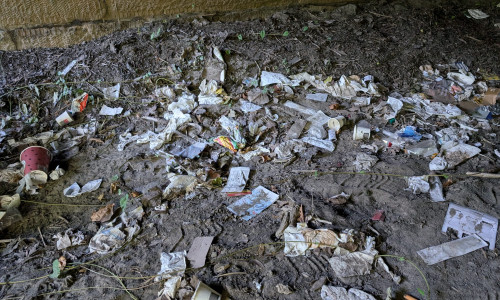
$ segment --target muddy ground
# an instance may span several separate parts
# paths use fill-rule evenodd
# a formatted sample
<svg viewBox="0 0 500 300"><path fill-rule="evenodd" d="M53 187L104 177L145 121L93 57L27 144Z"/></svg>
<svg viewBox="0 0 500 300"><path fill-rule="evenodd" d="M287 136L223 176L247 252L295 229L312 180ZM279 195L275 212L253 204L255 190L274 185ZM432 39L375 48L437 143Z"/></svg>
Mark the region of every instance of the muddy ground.
<svg viewBox="0 0 500 300"><path fill-rule="evenodd" d="M245 77L258 76L264 70L290 75L305 72L338 78L342 75L373 75L386 90L378 101L383 101L390 92L406 94L420 91L422 78L419 66L463 61L471 70L500 75L500 30L493 25L500 17L495 6L481 8L491 17L482 21L465 17L466 7L451 5L422 8L383 2L342 8L313 6L267 13L266 17L244 21L229 21L223 16L186 16L156 21L86 43L62 49L36 49L17 52L1 52L0 101L2 118L19 110L23 103L27 105L26 114L10 123L7 138L19 140L49 130L61 130L54 119L69 106L70 101L81 89L94 97L71 126L76 127L96 117L99 129L80 144L78 154L68 159L56 155L51 166L61 165L68 172L57 181L50 181L35 195L23 195L20 209L24 220L2 231L1 238L15 241L0 244L0 299L127 299L131 297L117 280L99 266L120 277L129 292L139 299L155 299L162 285L150 279L160 271L160 253L188 250L197 236L215 236L204 268L187 270L177 298L190 299L196 281L200 280L232 299L320 299L321 283L359 289L385 300L387 287L392 289L392 299L402 299L406 293L423 300L417 289L428 290L419 270L407 262L386 258L387 265L404 280L398 285L378 266L370 274L344 279L336 277L327 261L333 252L328 249L315 250L308 256L286 257L275 233L280 225L283 207L301 204L305 215L330 222L309 221L310 228L328 228L338 232L348 228L376 237L376 248L381 254L396 255L412 261L422 272L430 286L430 299L498 299L500 287L499 242L493 252L486 248L431 266L425 264L415 251L456 239L453 235L441 233L441 227L450 201L500 218L499 180L459 176L468 171L498 173L500 159L493 153L499 146L498 117L490 121L491 131L480 130L470 138L469 144L482 143L481 154L448 171L452 184L445 187L446 202L432 203L427 194L415 195L407 189L406 179L386 174L411 176L428 174L429 159L381 149L377 154L379 160L370 171L381 175L325 174L313 172L352 172L356 154L368 151L360 146L382 139L375 133L371 141L352 141L352 122L340 130L334 153L323 152L311 146L289 165L271 157L256 157L248 162L229 152L216 163L211 158L212 152L227 153L219 144L210 145L198 158L179 161L187 170L210 169L226 180L230 166L248 166L252 170L247 186L250 190L260 185L279 193L280 200L248 222L234 216L226 207L238 198L222 195L219 188L205 182L187 197L182 195L169 200L167 212L154 211L154 207L162 203L162 192L169 182L164 159L155 155L146 144L128 144L123 152L117 152L118 136L127 131L138 134L167 125L162 118L167 101L151 97L154 88L184 81L189 89L197 95L201 79L212 77L217 61L211 54L212 46L220 47L227 67L224 89L232 98L232 105L198 108L193 115L202 132L189 128L181 131L195 138L208 139L224 133L215 120L233 110L244 129L250 121L264 119L264 111L244 115L235 104L248 89L241 84ZM139 234L119 250L108 255L89 254L87 243L100 227L89 219L94 211L110 202L119 208L122 195L109 191L115 175L118 188L137 197L131 196L126 210L141 205L146 209ZM269 130L260 138L270 150L281 143L294 120L303 116L281 106L287 98L336 116L329 106L341 100L329 98L327 103L311 103L304 100L304 88L297 88L294 97L275 90L267 107L280 116L277 122L266 120ZM56 250L54 235L70 228L83 231L85 244L63 250ZM63 190L76 181L81 185L98 177L104 180L99 190L73 198L64 197ZM53 260L65 256L69 264L88 263L63 272L58 279L48 278ZM21 147L9 147L6 139L1 142L1 167L17 162ZM109 117L97 115L103 104L123 107L131 112L130 116ZM417 124L414 113L401 113L394 124L383 124L384 129ZM102 99L102 88L122 82L120 99L112 101ZM445 118L433 117L421 127L430 134L449 124ZM174 140L162 147L166 152L190 145L191 139L174 134ZM58 72L81 55L83 59L64 77L67 83L58 82ZM343 110L352 119L372 119L370 110ZM349 201L339 206L325 200L342 192L352 195ZM74 89L53 107L53 92L62 92L65 85ZM0 194L13 194L16 183L1 183ZM379 209L385 210L385 222L371 221L372 214ZM292 292L286 295L278 292L277 284L287 285ZM499 81L489 81L487 85L500 87ZM159 36L152 39L151 34L159 31ZM37 84L38 93L29 84Z"/></svg>

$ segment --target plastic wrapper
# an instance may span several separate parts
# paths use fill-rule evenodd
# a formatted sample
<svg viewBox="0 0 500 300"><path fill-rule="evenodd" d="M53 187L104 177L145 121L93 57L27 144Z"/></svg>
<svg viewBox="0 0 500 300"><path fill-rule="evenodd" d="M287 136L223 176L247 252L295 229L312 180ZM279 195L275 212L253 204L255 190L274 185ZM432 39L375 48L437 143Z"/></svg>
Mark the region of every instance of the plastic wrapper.
<svg viewBox="0 0 500 300"><path fill-rule="evenodd" d="M174 89L170 88L172 87L165 86L165 87L158 88L154 90L153 95L159 98L165 98L174 99L176 96Z"/></svg>
<svg viewBox="0 0 500 300"><path fill-rule="evenodd" d="M87 183L81 188L80 187L76 182L74 183L69 187L65 189L64 188L63 194L67 197L76 197L82 194L90 192L97 190L100 186L102 181L102 179L96 179L98 180L94 180Z"/></svg>
<svg viewBox="0 0 500 300"><path fill-rule="evenodd" d="M56 180L57 180L65 174L65 170L60 168L58 165L49 175L50 179L55 181Z"/></svg>
<svg viewBox="0 0 500 300"><path fill-rule="evenodd" d="M298 140L294 139L292 140L286 141L280 144L276 147L274 151L279 159L287 159L292 157L295 153L299 153L304 151L308 148L305 147L305 143L301 140Z"/></svg>
<svg viewBox="0 0 500 300"><path fill-rule="evenodd" d="M120 87L120 83L119 83L116 85L111 87L105 88L102 89L104 96L105 99L111 100L115 100L119 98Z"/></svg>
<svg viewBox="0 0 500 300"><path fill-rule="evenodd" d="M214 80L209 81L208 83L206 79L204 79L201 83L199 87L200 93L198 96L198 101L200 105L215 105L223 103L224 99L217 94L218 86L217 82Z"/></svg>
<svg viewBox="0 0 500 300"><path fill-rule="evenodd" d="M361 107L370 105L371 101L371 98L369 97L353 97L352 100L352 104L355 106Z"/></svg>
<svg viewBox="0 0 500 300"><path fill-rule="evenodd" d="M310 126L307 132L308 136L314 138L319 139L321 140L326 138L327 136L327 131L322 127L324 126L311 125L313 126Z"/></svg>
<svg viewBox="0 0 500 300"><path fill-rule="evenodd" d="M168 197L172 198L180 194L187 194L193 191L198 181L196 177L188 175L181 175L169 174L169 178L170 182L163 192L163 196L164 198Z"/></svg>
<svg viewBox="0 0 500 300"><path fill-rule="evenodd" d="M73 114L78 112L82 112L86 107L89 95L87 94L89 93L84 93L72 100L71 109L71 111Z"/></svg>
<svg viewBox="0 0 500 300"><path fill-rule="evenodd" d="M305 137L301 139L301 140L306 143L322 149L327 151L332 152L335 150L335 146L332 141L328 140L325 140L314 137Z"/></svg>
<svg viewBox="0 0 500 300"><path fill-rule="evenodd" d="M233 152L237 152L237 149L239 149L238 144L230 138L226 136L221 136L214 138L213 141L226 148L232 151Z"/></svg>
<svg viewBox="0 0 500 300"><path fill-rule="evenodd" d="M417 194L424 193L428 193L430 190L430 186L426 177L422 176L412 176L414 177L409 177L407 178L408 186L407 190L413 191L412 192L412 193Z"/></svg>
<svg viewBox="0 0 500 300"><path fill-rule="evenodd" d="M375 165L378 160L376 156L363 153L360 153L356 155L356 160L352 163L355 167L357 172L359 172L369 170Z"/></svg>
<svg viewBox="0 0 500 300"><path fill-rule="evenodd" d="M225 116L222 116L219 120L220 123L223 128L229 133L230 133L231 140L237 143L239 149L244 148L246 141L242 134L240 130L240 124L236 121Z"/></svg>
<svg viewBox="0 0 500 300"><path fill-rule="evenodd" d="M314 114L307 118L307 121L316 126L322 126L328 123L331 118L323 113L322 111L318 111L314 113Z"/></svg>
<svg viewBox="0 0 500 300"><path fill-rule="evenodd" d="M434 141L435 140L425 140L411 145L407 145L404 149L408 152L407 153L421 156L426 157L428 157L438 153L439 152Z"/></svg>
<svg viewBox="0 0 500 300"><path fill-rule="evenodd" d="M187 268L186 261L186 252L182 251L178 252L168 253L162 252L160 256L161 268L158 274L159 275L155 277L155 281L165 280L175 276L182 276Z"/></svg>
<svg viewBox="0 0 500 300"><path fill-rule="evenodd" d="M372 269L372 266L375 258L376 252L374 253L367 251L358 251L342 255L334 256L328 260L333 270L337 277L349 277L369 274Z"/></svg>
<svg viewBox="0 0 500 300"><path fill-rule="evenodd" d="M441 171L447 168L447 163L445 159L441 157L437 156L434 159L433 158L429 164L429 169L432 171Z"/></svg>
<svg viewBox="0 0 500 300"><path fill-rule="evenodd" d="M170 111L174 111L177 109L184 113L189 113L193 110L198 106L198 104L195 99L195 95L188 93L184 93L179 97L178 97L176 102L173 102L168 105L168 110Z"/></svg>
<svg viewBox="0 0 500 300"><path fill-rule="evenodd" d="M447 78L456 82L462 86L463 87L468 86L473 84L475 80L475 76L471 73L469 72L467 73L463 70L459 70L462 72L448 72L447 74Z"/></svg>
<svg viewBox="0 0 500 300"><path fill-rule="evenodd" d="M352 288L347 291L344 287L338 287L323 285L321 292L321 299L324 300L376 300L376 298L369 294L365 292L358 289Z"/></svg>
<svg viewBox="0 0 500 300"><path fill-rule="evenodd" d="M417 251L417 253L428 265L432 265L446 260L452 258L464 255L471 252L489 245L478 236L474 234L460 239L445 243L440 245L427 248Z"/></svg>
<svg viewBox="0 0 500 300"><path fill-rule="evenodd" d="M163 287L158 294L158 299L162 299L167 298L165 299L172 300L177 298L175 296L181 284L182 278L181 276L173 276L165 281L163 285Z"/></svg>
<svg viewBox="0 0 500 300"><path fill-rule="evenodd" d="M296 227L291 226L287 227L283 233L285 244L284 255L291 257L305 255L308 250L323 247L329 247L333 248L337 247L340 240L339 236L333 231L326 229L318 229L314 230L306 227L308 226L304 223L298 223Z"/></svg>
<svg viewBox="0 0 500 300"><path fill-rule="evenodd" d="M307 94L306 97L307 100L311 100L321 102L326 102L328 97L328 94L322 93L318 93L314 94Z"/></svg>
<svg viewBox="0 0 500 300"><path fill-rule="evenodd" d="M275 202L279 197L278 195L272 192L261 186L259 186L252 191L252 194L245 196L228 206L229 210L236 215L247 221L254 217L260 213Z"/></svg>
<svg viewBox="0 0 500 300"><path fill-rule="evenodd" d="M430 188L429 192L431 200L434 202L440 202L445 201L444 195L443 192L443 187L440 178L436 176L431 176L429 179L429 184Z"/></svg>
<svg viewBox="0 0 500 300"><path fill-rule="evenodd" d="M295 80L291 80L282 74L264 71L262 71L260 81L260 86L267 86L273 84L288 85L295 86L299 85L300 82Z"/></svg>
<svg viewBox="0 0 500 300"><path fill-rule="evenodd" d="M81 231L73 232L73 229L68 229L63 233L59 233L54 236L53 239L56 239L56 246L58 250L66 249L66 248L83 244L84 242L84 236L82 232Z"/></svg>
<svg viewBox="0 0 500 300"><path fill-rule="evenodd" d="M415 127L411 126L406 126L403 130L398 133L399 136L403 138L408 138L410 139L419 142L422 137L422 135L416 131Z"/></svg>
<svg viewBox="0 0 500 300"><path fill-rule="evenodd" d="M197 142L181 150L176 152L172 151L172 154L182 157L186 158L193 159L198 156L203 152L207 145L206 143L202 142Z"/></svg>
<svg viewBox="0 0 500 300"><path fill-rule="evenodd" d="M308 108L301 105L295 103L291 101L286 101L284 104L284 106L297 111L305 115L314 115L317 111L311 108Z"/></svg>
<svg viewBox="0 0 500 300"><path fill-rule="evenodd" d="M117 108L108 107L107 105L103 105L100 110L99 115L109 116L113 116L118 115L122 113L123 109L122 107L115 107Z"/></svg>
<svg viewBox="0 0 500 300"><path fill-rule="evenodd" d="M139 232L140 228L139 223L142 219L144 212L143 207L141 206L127 213L123 212L119 217L110 222L103 224L95 235L91 239L89 243L89 252L91 253L106 254L116 250L129 241Z"/></svg>
<svg viewBox="0 0 500 300"><path fill-rule="evenodd" d="M259 145L258 145L253 147L248 151L247 151L244 153L240 153L239 155L246 161L248 161L252 159L253 157L272 152L270 150ZM247 149L244 150L248 150L248 147Z"/></svg>
<svg viewBox="0 0 500 300"><path fill-rule="evenodd" d="M262 108L262 106L254 104L250 102L242 100L240 100L240 109L245 113L255 112L256 111Z"/></svg>
<svg viewBox="0 0 500 300"><path fill-rule="evenodd" d="M368 84L364 81L360 80L359 77L355 76L347 77L343 75L341 77L338 81L334 82L327 82L323 81L317 76L313 76L307 73L300 73L300 74L289 76L293 79L300 81L300 82L305 81L310 84L316 88L327 92L331 94L332 96L346 99L350 99L357 96L357 92L363 92L375 96L379 96L378 87L374 83L370 82Z"/></svg>

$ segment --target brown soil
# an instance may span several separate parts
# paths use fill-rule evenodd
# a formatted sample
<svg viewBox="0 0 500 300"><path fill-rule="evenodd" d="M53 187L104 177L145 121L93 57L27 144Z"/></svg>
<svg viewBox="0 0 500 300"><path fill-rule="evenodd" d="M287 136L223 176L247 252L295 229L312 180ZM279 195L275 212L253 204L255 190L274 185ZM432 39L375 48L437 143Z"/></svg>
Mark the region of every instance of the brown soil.
<svg viewBox="0 0 500 300"><path fill-rule="evenodd" d="M141 117L147 116L161 119L166 108L160 102L146 102L156 87L183 81L195 95L202 79L211 76L216 62L209 53L213 46L221 48L227 67L225 89L237 101L246 90L242 84L243 78L259 76L262 69L289 75L305 72L338 78L343 74L372 75L386 88L385 95L394 91L406 94L420 91L422 78L419 65L463 61L472 71L500 74L500 30L492 25L498 22L498 7L481 7L491 17L482 21L465 17L467 7L449 6L418 8L386 2L358 6L356 13L340 12L332 7L310 7L274 12L264 19L224 22L224 17L184 16L146 24L140 28L115 33L97 40L63 49L36 49L17 52L1 52L0 113L3 117L19 110L24 102L30 115L11 121L7 138L21 139L45 131L62 129L53 121L69 104L78 89L95 96L75 122L75 127L96 117L99 130L79 146L79 154L67 160L57 156L51 166L61 165L67 172L60 180L48 182L36 195L24 195L23 200L62 204L53 206L25 202L21 204L22 221L1 232L1 239L21 239L9 244L0 244L0 299L125 299L130 297L114 277L99 275L107 272L89 264L62 273L60 279L38 278L50 274L53 260L65 255L69 263L93 262L121 277L124 284L138 299L154 299L162 286L146 278L160 271L160 253L188 250L194 238L200 236L215 236L204 268L187 271L182 286L183 299L189 299L195 277L233 299L320 299L318 279L328 284L361 289L383 300L390 286L395 300L407 294L422 298L416 288L427 289L418 269L406 262L385 258L391 269L404 280L398 285L378 266L370 274L343 280L335 276L328 262L332 252L326 249L295 258L283 256L283 244L257 245L283 241L273 236L280 224L282 208L276 203L248 222L236 217L226 208L237 198L222 196L217 188L198 187L190 197L179 196L167 202L169 207L166 213L155 212L154 207L161 203L161 192L169 184L164 159L154 155L147 145L129 144L123 152L117 152L118 136L126 131L140 134L152 129L153 123ZM352 164L364 141L352 141L352 124L340 131L334 153L323 153L311 147L294 162L287 165L273 161L264 162L257 157L247 162L231 154L224 166L211 160L212 151L224 152L217 144L208 147L198 159L180 161L186 169L195 171L208 166L226 179L231 166L249 166L252 170L247 189L262 185L279 193L281 201L292 201L303 206L304 213L333 223L308 222L310 228L328 228L338 232L348 228L376 237L376 248L382 254L402 256L416 264L430 284L431 299L496 299L500 286L498 242L495 251L481 250L428 267L415 251L449 241L456 237L440 233L442 224L450 201L500 218L499 180L458 176L468 171L498 172L499 160L492 152L499 147L498 118L490 121L491 131L479 130L468 143L482 142L482 153L449 171L453 184L445 189L446 202L432 203L427 195L415 195L408 191L404 178L382 174L427 175L429 159L384 151L377 153L379 160L371 171L380 175L293 173L297 170L353 172ZM141 196L130 199L129 208L143 204L146 212L138 236L119 250L109 255L89 254L87 244L57 251L52 236L69 228L82 231L88 241L100 227L89 220L93 212L108 203L119 205L121 196L110 192L111 178L119 174L118 185L123 192L139 192ZM277 92L268 107L280 116L279 122L266 121L270 129L261 139L267 148L279 145L298 114L282 109L286 96ZM225 133L216 122L220 115L228 114L232 105L198 108L202 133L183 131L205 140ZM73 87L73 94L52 105L53 92L62 91L63 83L56 84L58 71L83 54L84 58L65 78L67 87ZM102 177L104 182L97 191L74 198L63 197L63 189L75 182L81 184ZM1 168L17 161L20 149L9 147L5 139L0 145ZM102 103L132 111L130 116L113 118L98 115ZM114 101L103 100L101 89L122 81L121 98ZM442 128L449 120L433 117L422 129L429 134ZM353 195L346 204L332 205L326 199L342 192ZM263 119L264 112L247 116L238 111L236 119L246 128L249 121ZM189 145L189 140L178 136L162 148L166 151ZM12 194L17 185L1 183L0 194ZM385 222L370 221L377 209L385 210ZM411 116L400 113L396 124L413 124ZM330 114L329 102L307 105ZM294 293L287 295L278 293L276 284L288 285ZM293 100L305 104L303 88L297 88ZM371 118L369 111L351 112L353 118ZM226 276L216 277L219 264L227 265ZM37 114L38 121L30 126L26 120ZM161 33L154 41L149 37L159 29ZM27 86L37 84L40 95ZM163 128L165 121L154 126ZM133 80L147 74L146 79ZM255 282L263 285L258 291Z"/></svg>

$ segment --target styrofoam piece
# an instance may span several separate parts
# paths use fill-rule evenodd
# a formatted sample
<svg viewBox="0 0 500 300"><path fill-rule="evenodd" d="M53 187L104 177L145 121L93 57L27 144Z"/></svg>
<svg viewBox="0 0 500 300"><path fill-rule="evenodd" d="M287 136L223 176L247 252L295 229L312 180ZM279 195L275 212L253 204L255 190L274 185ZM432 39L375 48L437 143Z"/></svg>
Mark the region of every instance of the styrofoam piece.
<svg viewBox="0 0 500 300"><path fill-rule="evenodd" d="M498 219L490 215L485 214L472 209L457 205L453 203L450 203L444 222L442 229L444 233L450 228L457 231L460 238L466 235L476 234L489 244L489 249L494 251L498 226Z"/></svg>
<svg viewBox="0 0 500 300"><path fill-rule="evenodd" d="M416 252L428 265L432 265L446 260L452 258L464 255L471 252L489 245L477 235L472 235L460 239L445 243L440 245L426 248Z"/></svg>

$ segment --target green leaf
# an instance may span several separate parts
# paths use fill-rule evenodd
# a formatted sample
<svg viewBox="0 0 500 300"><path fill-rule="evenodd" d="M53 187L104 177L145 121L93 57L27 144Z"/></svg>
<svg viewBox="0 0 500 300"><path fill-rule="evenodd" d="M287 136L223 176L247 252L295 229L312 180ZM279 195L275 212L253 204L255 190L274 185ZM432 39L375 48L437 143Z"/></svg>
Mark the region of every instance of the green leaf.
<svg viewBox="0 0 500 300"><path fill-rule="evenodd" d="M127 205L129 199L129 195L127 194L121 198L120 201L120 206L122 209L122 211L124 211Z"/></svg>
<svg viewBox="0 0 500 300"><path fill-rule="evenodd" d="M54 260L52 266L53 272L50 276L50 278L55 278L59 277L60 273L60 264L58 260L56 260L58 259Z"/></svg>
<svg viewBox="0 0 500 300"><path fill-rule="evenodd" d="M264 39L266 35L266 34L265 30L261 30L263 31L259 31L261 32L259 33L261 38Z"/></svg>
<svg viewBox="0 0 500 300"><path fill-rule="evenodd" d="M304 32L308 30L308 26L304 26L302 29Z"/></svg>
<svg viewBox="0 0 500 300"><path fill-rule="evenodd" d="M398 260L401 261L405 261L405 258L403 257L399 257Z"/></svg>
<svg viewBox="0 0 500 300"><path fill-rule="evenodd" d="M286 30L283 34L283 37L288 37L289 36L289 32L287 31Z"/></svg>
<svg viewBox="0 0 500 300"><path fill-rule="evenodd" d="M238 40L241 40L239 41L243 40L243 38L241 34L238 34L237 38L238 36Z"/></svg>
<svg viewBox="0 0 500 300"><path fill-rule="evenodd" d="M422 289L418 288L417 289L417 290L421 295L425 297L426 295L426 294Z"/></svg>
<svg viewBox="0 0 500 300"><path fill-rule="evenodd" d="M113 176L110 178L111 183L112 182L117 181L119 177L119 175L117 174Z"/></svg>

